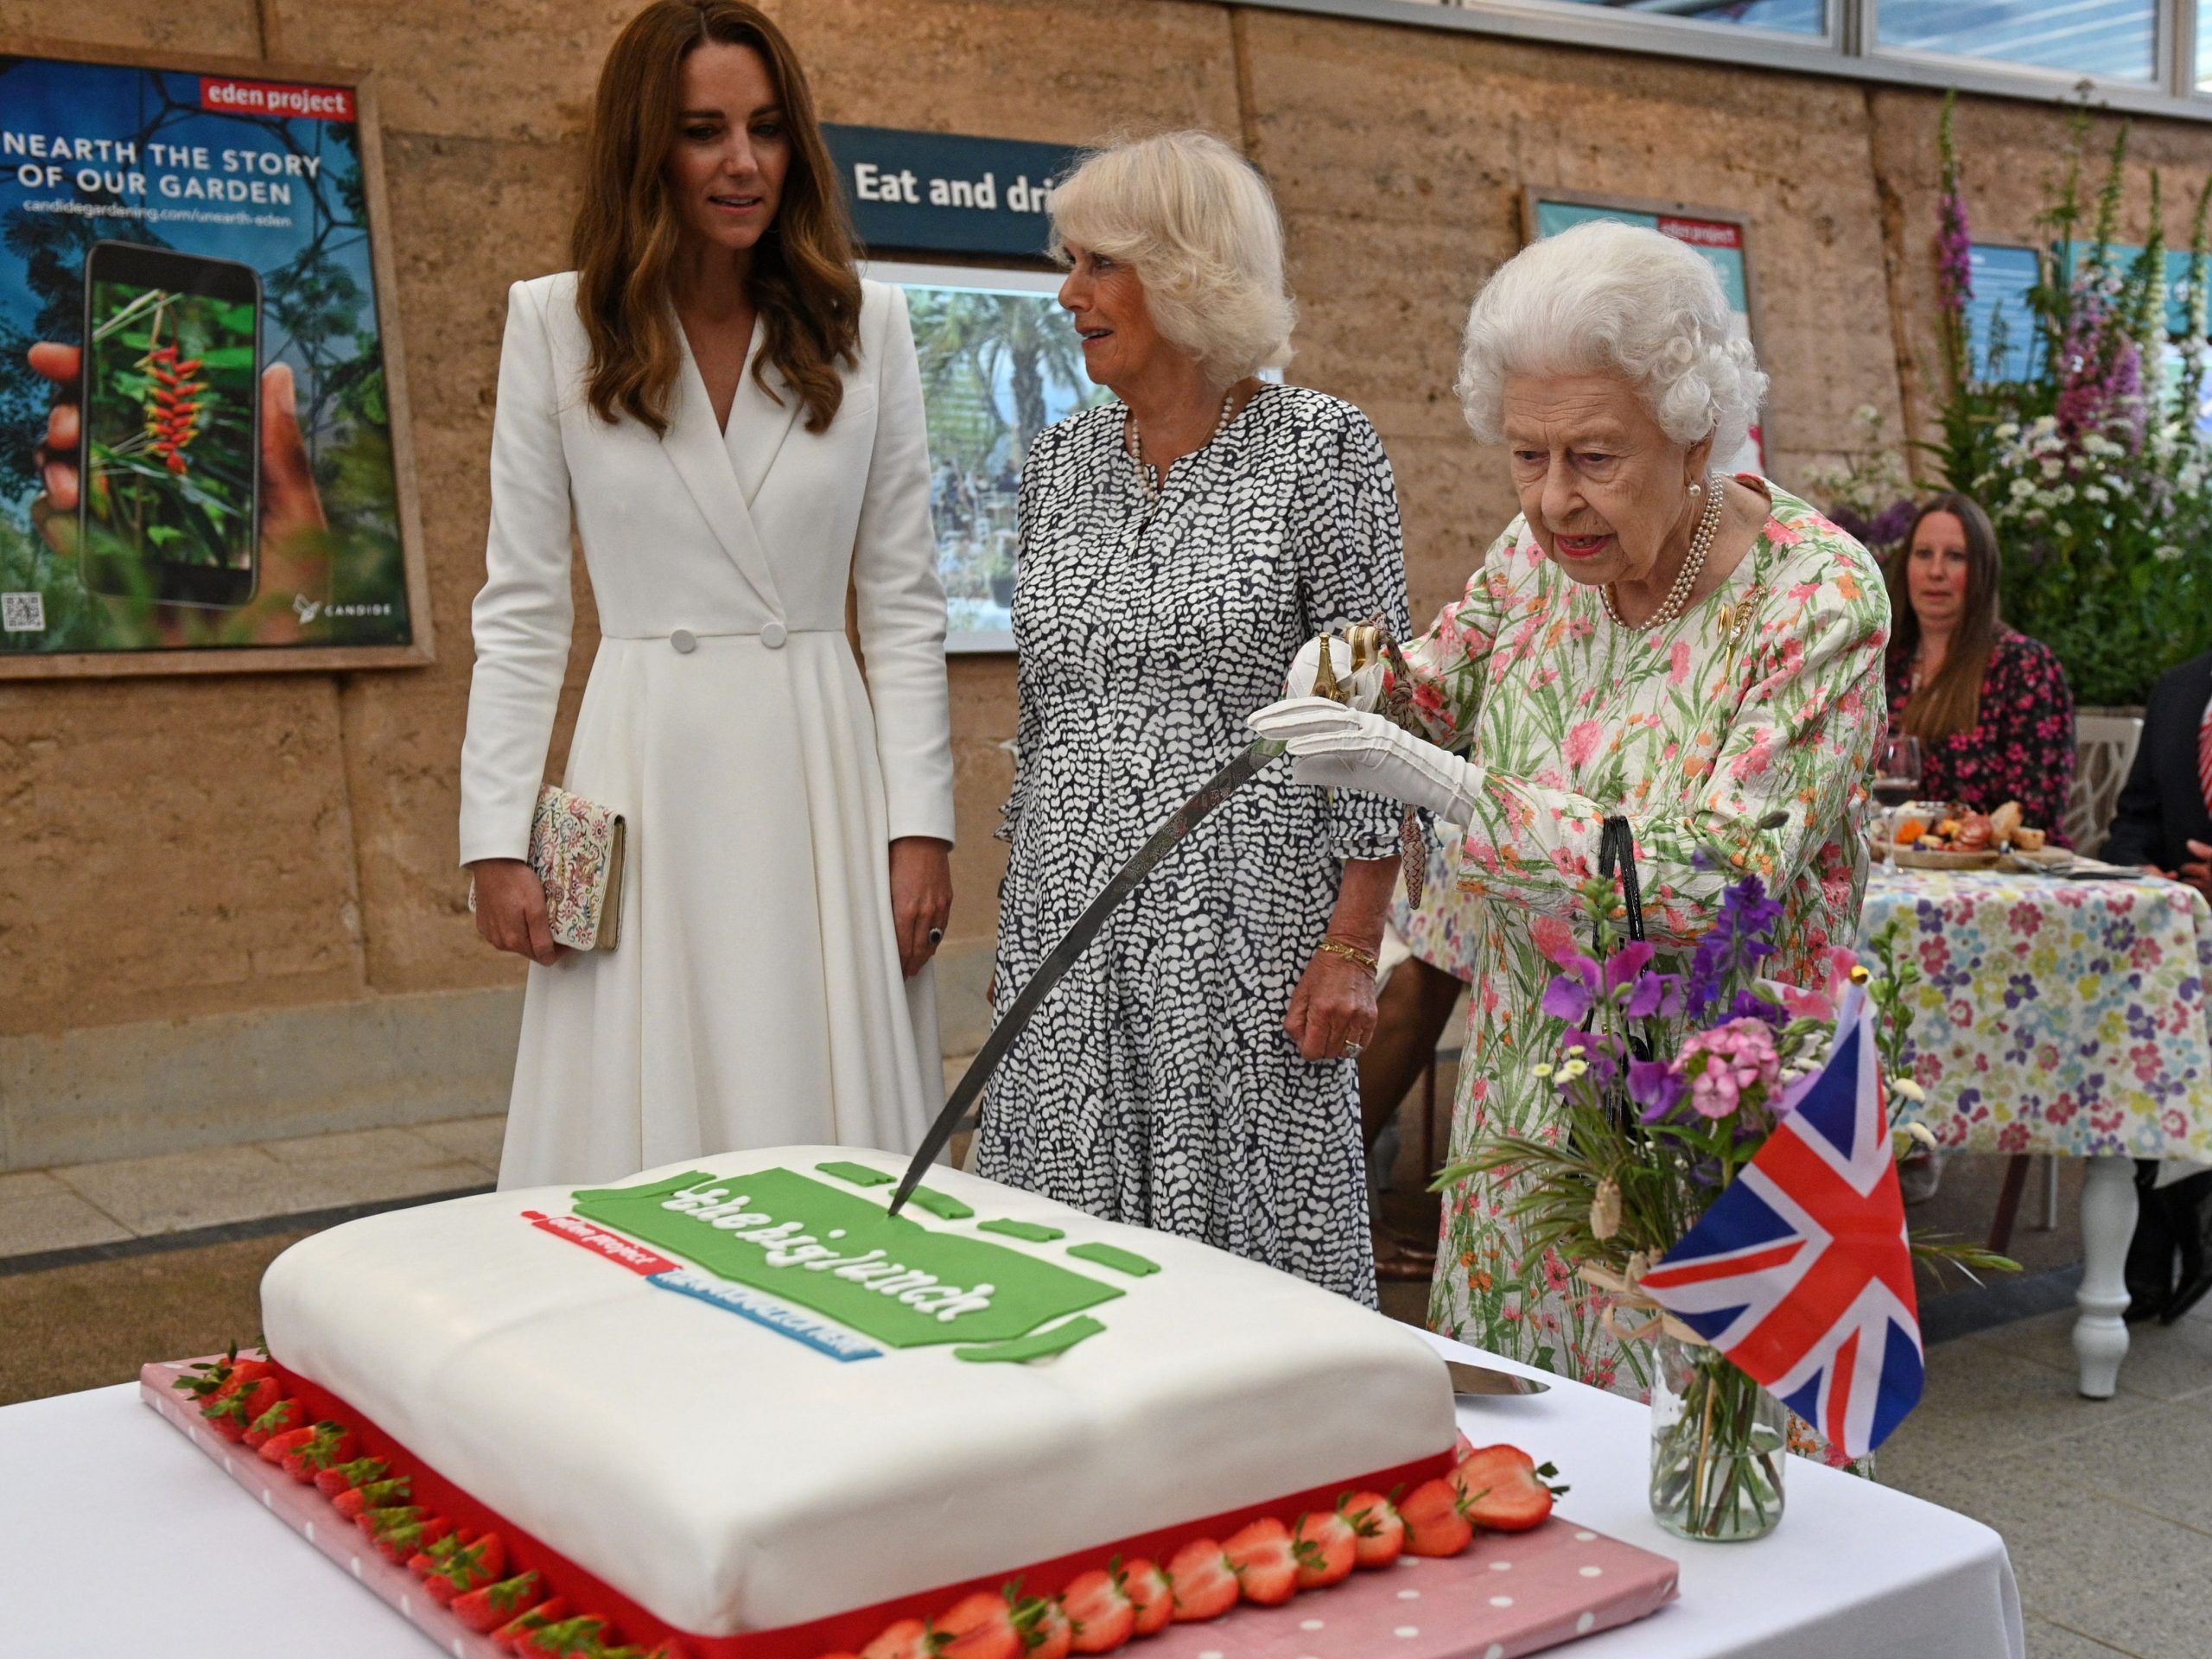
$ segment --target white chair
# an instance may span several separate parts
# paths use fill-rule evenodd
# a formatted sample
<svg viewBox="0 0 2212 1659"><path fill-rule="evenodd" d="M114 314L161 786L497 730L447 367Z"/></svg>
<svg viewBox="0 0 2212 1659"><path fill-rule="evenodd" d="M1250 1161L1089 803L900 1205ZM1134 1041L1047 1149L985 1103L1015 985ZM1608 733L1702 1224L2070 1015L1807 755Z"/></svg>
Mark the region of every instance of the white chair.
<svg viewBox="0 0 2212 1659"><path fill-rule="evenodd" d="M2076 719L2076 769L2063 827L2075 851L2094 858L2108 835L2117 801L2140 741L2144 721L2133 716L2080 715Z"/></svg>

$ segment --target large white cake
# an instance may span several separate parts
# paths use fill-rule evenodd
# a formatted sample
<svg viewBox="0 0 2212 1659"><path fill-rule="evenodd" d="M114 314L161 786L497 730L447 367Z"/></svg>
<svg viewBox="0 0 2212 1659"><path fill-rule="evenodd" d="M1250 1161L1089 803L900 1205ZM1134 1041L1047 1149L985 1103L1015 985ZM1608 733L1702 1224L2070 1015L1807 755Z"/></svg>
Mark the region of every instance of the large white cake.
<svg viewBox="0 0 2212 1659"><path fill-rule="evenodd" d="M848 1149L809 1147L701 1159L603 1189L509 1191L372 1217L307 1238L276 1260L262 1287L266 1344L280 1366L340 1398L473 1497L679 1630L714 1637L795 1625L1444 1457L1455 1440L1451 1388L1439 1357L1413 1332L1308 1283L1192 1242L1109 1223L993 1183L941 1168L896 1221L883 1213L902 1160Z"/></svg>

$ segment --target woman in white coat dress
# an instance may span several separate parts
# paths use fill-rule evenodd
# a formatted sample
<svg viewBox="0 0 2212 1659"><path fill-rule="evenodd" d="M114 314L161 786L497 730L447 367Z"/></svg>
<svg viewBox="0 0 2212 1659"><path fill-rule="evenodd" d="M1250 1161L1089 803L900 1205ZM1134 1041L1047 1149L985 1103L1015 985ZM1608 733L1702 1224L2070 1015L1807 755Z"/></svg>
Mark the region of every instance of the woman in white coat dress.
<svg viewBox="0 0 2212 1659"><path fill-rule="evenodd" d="M477 657L462 761L461 858L476 878L480 931L531 959L500 1185L603 1181L710 1151L813 1141L910 1150L942 1099L942 1075L929 961L949 912L952 785L944 638L918 370L901 291L860 280L804 78L775 26L736 0L657 0L624 31L601 73L574 272L516 284L510 296L493 439L487 578L473 613ZM621 937L613 951L561 951L546 935L543 890L524 859L571 640L571 520L588 563L601 637L570 747L564 786L626 817ZM865 686L845 635L849 582L868 670Z"/></svg>

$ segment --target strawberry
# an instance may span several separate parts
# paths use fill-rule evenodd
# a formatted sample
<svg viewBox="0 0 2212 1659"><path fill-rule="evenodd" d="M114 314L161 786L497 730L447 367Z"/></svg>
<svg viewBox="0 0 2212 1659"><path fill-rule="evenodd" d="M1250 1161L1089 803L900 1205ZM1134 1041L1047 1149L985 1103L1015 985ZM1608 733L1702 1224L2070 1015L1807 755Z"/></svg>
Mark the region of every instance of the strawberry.
<svg viewBox="0 0 2212 1659"><path fill-rule="evenodd" d="M1541 1524L1551 1513L1554 1498L1569 1489L1550 1480L1559 1471L1549 1462L1538 1467L1526 1453L1510 1446L1500 1445L1477 1449L1458 1465L1450 1478L1465 1496L1468 1515L1475 1524L1490 1530L1514 1532L1529 1530Z"/></svg>
<svg viewBox="0 0 2212 1659"><path fill-rule="evenodd" d="M1073 1626L1061 1603L1056 1599L1038 1599L1033 1604L1033 1621L1024 1633L1028 1659L1066 1659L1072 1649Z"/></svg>
<svg viewBox="0 0 2212 1659"><path fill-rule="evenodd" d="M468 1630L483 1635L492 1632L543 1600L543 1593L540 1575L533 1570L456 1595L448 1605L455 1618Z"/></svg>
<svg viewBox="0 0 2212 1659"><path fill-rule="evenodd" d="M1293 1549L1298 1565L1297 1585L1302 1590L1332 1586L1351 1576L1356 1567L1358 1535L1339 1511L1327 1510L1301 1515L1292 1535Z"/></svg>
<svg viewBox="0 0 2212 1659"><path fill-rule="evenodd" d="M1448 1479L1438 1478L1415 1488L1400 1508L1407 1528L1406 1553L1418 1557L1444 1557L1460 1554L1473 1540L1473 1525L1468 1516L1469 1506L1459 1487Z"/></svg>
<svg viewBox="0 0 2212 1659"><path fill-rule="evenodd" d="M373 1480L340 1493L334 1500L334 1507L342 1517L359 1520L365 1512L396 1503L405 1503L411 1497L411 1479L404 1475L379 1480Z"/></svg>
<svg viewBox="0 0 2212 1659"><path fill-rule="evenodd" d="M1005 1592L980 1592L967 1597L930 1624L930 1653L940 1659L1021 1659L1025 1648L1022 1630L1015 1624L1015 1605Z"/></svg>
<svg viewBox="0 0 2212 1659"><path fill-rule="evenodd" d="M543 1656L544 1659L580 1659L601 1653L603 1647L602 1638L609 1628L602 1619L588 1616L574 1616L541 1624L524 1636L517 1644L516 1652L530 1656Z"/></svg>
<svg viewBox="0 0 2212 1659"><path fill-rule="evenodd" d="M1135 1633L1136 1611L1128 1592L1126 1576L1116 1560L1106 1571L1094 1570L1079 1575L1063 1589L1059 1600L1071 1626L1071 1649L1078 1654L1103 1654L1122 1646Z"/></svg>
<svg viewBox="0 0 2212 1659"><path fill-rule="evenodd" d="M442 1517L434 1516L397 1523L372 1531L372 1539L378 1551L395 1562L404 1562L416 1551L427 1551L429 1546L450 1534L453 1522Z"/></svg>
<svg viewBox="0 0 2212 1659"><path fill-rule="evenodd" d="M859 1659L931 1659L932 1649L930 1628L923 1620L911 1618L899 1620L887 1627L861 1649Z"/></svg>
<svg viewBox="0 0 2212 1659"><path fill-rule="evenodd" d="M429 1513L424 1508L410 1504L384 1503L361 1510L353 1517L361 1531L374 1539L379 1529L388 1529L422 1520Z"/></svg>
<svg viewBox="0 0 2212 1659"><path fill-rule="evenodd" d="M202 1407L202 1415L218 1433L232 1441L241 1441L259 1419L281 1402L281 1387L275 1378L264 1375L247 1386L233 1388L228 1385L214 1393Z"/></svg>
<svg viewBox="0 0 2212 1659"><path fill-rule="evenodd" d="M388 1465L382 1460L372 1458L358 1458L322 1471L315 1475L315 1483L318 1491L334 1498L359 1485L376 1481L385 1475Z"/></svg>
<svg viewBox="0 0 2212 1659"><path fill-rule="evenodd" d="M1340 1500L1337 1509L1357 1535L1356 1563L1361 1568L1385 1567L1393 1565L1402 1553L1407 1524L1390 1498L1370 1491L1354 1494Z"/></svg>
<svg viewBox="0 0 2212 1659"><path fill-rule="evenodd" d="M1264 1607L1287 1604L1297 1593L1299 1568L1290 1533L1279 1520L1264 1516L1239 1529L1223 1544L1223 1551L1236 1574L1242 1599Z"/></svg>
<svg viewBox="0 0 2212 1659"><path fill-rule="evenodd" d="M253 1421L245 1425L245 1443L257 1452L269 1442L308 1418L308 1408L296 1400L273 1400ZM254 1385L254 1398L261 1398L261 1389L276 1389L276 1379L266 1378Z"/></svg>
<svg viewBox="0 0 2212 1659"><path fill-rule="evenodd" d="M1240 1592L1235 1568L1217 1541L1202 1537L1184 1545L1168 1562L1166 1571L1172 1589L1174 1622L1199 1622L1221 1617L1236 1604Z"/></svg>
<svg viewBox="0 0 2212 1659"><path fill-rule="evenodd" d="M296 1480L304 1483L315 1479L319 1474L353 1459L358 1449L353 1431L343 1424L326 1420L315 1425L312 1437L293 1452L282 1457L282 1468Z"/></svg>
<svg viewBox="0 0 2212 1659"><path fill-rule="evenodd" d="M500 1580L507 1564L506 1547L499 1534L493 1532L463 1539L452 1535L442 1540L429 1551L423 1573L427 1592L434 1601L447 1604L463 1592Z"/></svg>
<svg viewBox="0 0 2212 1659"><path fill-rule="evenodd" d="M494 1629L492 1637L494 1645L501 1651L512 1654L520 1651L519 1643L539 1629L568 1616L568 1604L564 1598L556 1598L534 1604L506 1624Z"/></svg>
<svg viewBox="0 0 2212 1659"><path fill-rule="evenodd" d="M316 1432L312 1425L283 1430L267 1436L258 1441L258 1455L263 1460L274 1464L281 1464L283 1460L313 1439ZM251 1437L253 1431L250 1430L247 1444L255 1444Z"/></svg>
<svg viewBox="0 0 2212 1659"><path fill-rule="evenodd" d="M1122 1583L1135 1611L1135 1635L1144 1637L1157 1634L1171 1621L1173 1611L1173 1587L1163 1568L1151 1560L1141 1558L1128 1563L1122 1570Z"/></svg>
<svg viewBox="0 0 2212 1659"><path fill-rule="evenodd" d="M174 1381L173 1387L200 1402L225 1396L244 1384L235 1381L242 1367L257 1368L245 1381L256 1381L271 1369L264 1360L239 1361L234 1342L222 1357L200 1362L189 1367Z"/></svg>

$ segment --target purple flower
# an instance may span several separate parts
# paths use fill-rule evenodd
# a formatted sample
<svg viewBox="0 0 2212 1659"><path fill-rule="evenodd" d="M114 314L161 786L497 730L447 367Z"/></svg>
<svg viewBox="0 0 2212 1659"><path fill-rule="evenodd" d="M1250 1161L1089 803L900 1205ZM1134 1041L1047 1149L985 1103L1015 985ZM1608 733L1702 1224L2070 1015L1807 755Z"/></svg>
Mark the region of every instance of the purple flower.
<svg viewBox="0 0 2212 1659"><path fill-rule="evenodd" d="M1756 1020L1777 1028L1787 1022L1788 1015L1783 1007L1757 990L1748 988L1738 991L1730 1010L1732 1020Z"/></svg>
<svg viewBox="0 0 2212 1659"><path fill-rule="evenodd" d="M1649 1125L1671 1115L1688 1090L1688 1084L1667 1061L1633 1059L1629 1062L1627 1087L1630 1096L1641 1109L1641 1121Z"/></svg>
<svg viewBox="0 0 2212 1659"><path fill-rule="evenodd" d="M1682 979L1676 974L1640 973L1632 985L1624 1010L1629 1018L1643 1019L1655 1016L1676 1017L1681 1014L1683 1004Z"/></svg>
<svg viewBox="0 0 2212 1659"><path fill-rule="evenodd" d="M1866 534L1859 538L1869 547L1885 547L1902 541L1910 531L1917 512L1916 505L1909 499L1901 499L1885 510L1866 525Z"/></svg>
<svg viewBox="0 0 2212 1659"><path fill-rule="evenodd" d="M1588 1018L1594 1007L1596 973L1592 963L1588 976L1562 974L1552 977L1542 997L1541 1007L1545 1013L1573 1027Z"/></svg>
<svg viewBox="0 0 2212 1659"><path fill-rule="evenodd" d="M1580 1058L1589 1066L1589 1075L1601 1093L1609 1093L1619 1081L1619 1048L1617 1039L1606 1033L1579 1031L1569 1032L1564 1040L1563 1050L1570 1058Z"/></svg>

